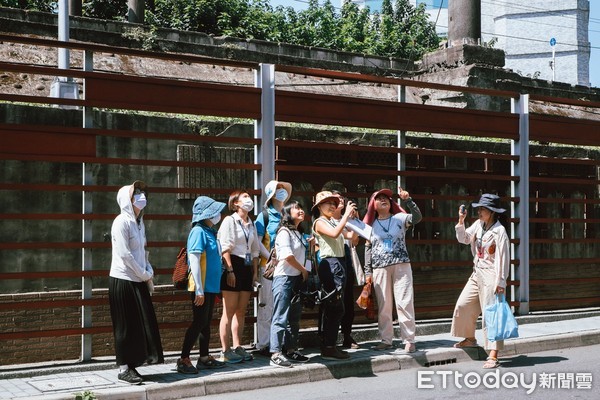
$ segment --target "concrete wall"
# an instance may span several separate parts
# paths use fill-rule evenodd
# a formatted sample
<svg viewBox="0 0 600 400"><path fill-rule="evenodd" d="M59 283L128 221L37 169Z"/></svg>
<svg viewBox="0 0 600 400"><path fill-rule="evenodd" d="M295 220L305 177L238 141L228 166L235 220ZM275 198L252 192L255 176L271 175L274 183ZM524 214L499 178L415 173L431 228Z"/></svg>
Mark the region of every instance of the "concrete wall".
<svg viewBox="0 0 600 400"><path fill-rule="evenodd" d="M525 3L513 0L497 3L486 1L482 2L482 36L484 42L488 42L493 38L497 38L498 42L494 47L504 50L506 54L506 67L528 76L538 75L541 80L552 80L552 71L548 62L552 60L552 48L549 43L551 38L555 38L557 42L555 47L556 59L555 81L580 85L589 86L590 51L588 34L589 14L589 0L532 0Z"/></svg>

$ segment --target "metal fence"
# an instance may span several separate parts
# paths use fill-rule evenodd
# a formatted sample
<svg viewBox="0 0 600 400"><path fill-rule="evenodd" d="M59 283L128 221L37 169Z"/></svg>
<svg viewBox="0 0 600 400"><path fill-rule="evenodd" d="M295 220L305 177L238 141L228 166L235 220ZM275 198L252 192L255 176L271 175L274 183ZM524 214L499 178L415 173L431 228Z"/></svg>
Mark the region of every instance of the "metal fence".
<svg viewBox="0 0 600 400"><path fill-rule="evenodd" d="M147 244L156 257L155 270L164 283L171 272L170 258L186 237L181 228L189 218L190 200L203 193L223 198L245 181L258 203L265 183L274 178L294 183L294 195L310 203L315 192L333 182L343 185L351 196L364 204L370 192L379 187L401 185L409 189L425 215L408 240L415 279L417 318L449 316L472 264L452 235L458 205L474 200L482 190L498 192L510 207L512 304L518 312L599 306L600 202L599 160L559 154L550 157L532 142L599 146L600 120L530 113L530 101L598 110L600 103L545 97L514 92L451 86L417 81L306 68L215 59L193 55L152 52L94 44L55 41L22 36L0 35L0 41L81 51L82 67L62 71L53 66L0 62L0 69L6 72L78 79L83 85L82 99L67 99L0 93L0 100L10 104L31 104L76 107L82 124L66 126L55 120L46 123L0 122L0 158L6 167L0 187L4 198L12 200L0 216L4 221L22 221L31 228L6 232L0 245L1 281L31 280L46 286L54 279L72 279L78 291L76 298L56 296L47 300L6 295L0 306L0 313L22 323L3 323L0 341L21 341L70 336L81 345L80 359L87 360L97 353L93 338L111 332L110 321L94 319L98 313L106 315L107 298L93 291L105 289L111 247L104 236L113 218L114 196L120 185L150 175L154 210L146 218L149 231L166 232ZM98 110L121 110L144 119L150 112L255 120L254 137L231 137L199 134L191 129L178 132L106 128L98 118ZM94 55L98 53L194 64L209 64L236 69L241 74L253 74L254 86L202 82L191 78L143 76L94 70ZM397 86L397 99L389 100L286 90L277 87L277 77L284 73L354 82ZM392 146L340 143L327 137L295 140L275 136L275 122L391 130ZM498 112L406 103L406 89L415 87L433 90L464 92L511 99L512 112ZM164 289L153 300L159 307L188 302L187 295ZM55 320L69 321L53 329L28 319L38 310L52 310ZM173 313L161 320L161 331L180 330L187 326L186 317ZM449 134L480 140L470 149L458 146ZM10 169L32 168L36 173L26 182ZM407 131L438 133L437 139L425 140L412 137ZM69 264L52 262L56 252ZM43 206L30 199L42 196L46 201ZM51 241L39 232L53 233Z"/></svg>

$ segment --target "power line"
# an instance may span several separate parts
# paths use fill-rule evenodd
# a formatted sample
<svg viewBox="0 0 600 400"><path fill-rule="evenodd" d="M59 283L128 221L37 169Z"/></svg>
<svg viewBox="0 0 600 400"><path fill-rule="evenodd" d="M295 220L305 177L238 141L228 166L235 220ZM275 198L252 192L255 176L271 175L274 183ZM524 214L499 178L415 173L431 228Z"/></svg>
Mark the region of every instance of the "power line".
<svg viewBox="0 0 600 400"><path fill-rule="evenodd" d="M489 4L493 6L500 5L504 5L512 8L517 10L534 11L547 13L549 12L559 14L558 17L570 19L579 19L575 16L565 14L565 10L557 9L551 9L525 5L507 1L497 0L493 1L481 0L481 2Z"/></svg>
<svg viewBox="0 0 600 400"><path fill-rule="evenodd" d="M519 23L530 23L538 25L544 25L553 27L562 28L574 29L575 28L571 25L558 25L544 22L528 20L523 19L519 19ZM496 17L496 15L486 14L481 13L483 14L480 15L485 16L492 17ZM594 30L588 29L588 32L596 32L600 33L600 30Z"/></svg>
<svg viewBox="0 0 600 400"><path fill-rule="evenodd" d="M548 41L546 40L529 38L519 37L520 36L505 35L497 33L487 32L482 31L481 33L489 35L493 37L495 36L499 37L503 37L513 39L518 39L527 41L531 41L543 43L548 43ZM583 47L593 49L600 49L600 46L582 45L575 44L569 43L560 43L561 45L573 47ZM444 28L448 28L448 26L440 25L438 27Z"/></svg>

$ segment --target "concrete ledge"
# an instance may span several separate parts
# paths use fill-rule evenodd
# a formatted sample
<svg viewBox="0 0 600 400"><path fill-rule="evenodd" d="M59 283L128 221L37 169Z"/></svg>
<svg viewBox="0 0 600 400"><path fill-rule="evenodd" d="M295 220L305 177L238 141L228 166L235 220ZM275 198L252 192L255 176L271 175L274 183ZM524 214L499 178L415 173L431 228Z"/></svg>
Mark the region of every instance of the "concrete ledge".
<svg viewBox="0 0 600 400"><path fill-rule="evenodd" d="M207 395L258 389L267 387L282 386L290 384L309 382L309 373L305 369L300 367L288 368L278 368L259 369L252 371L240 371L231 375L212 376L205 378L206 393Z"/></svg>
<svg viewBox="0 0 600 400"><path fill-rule="evenodd" d="M203 375L175 382L150 383L138 386L124 386L93 390L97 397L106 400L168 400L259 389L298 383L305 383L356 376L369 376L388 371L412 369L485 359L487 353L481 348L458 349L447 346L445 341L417 342L419 351L409 354L399 349L393 352L377 352L365 349L353 352L351 360L339 361L325 361L313 353L313 361L307 364L295 364L293 368L276 368L263 365L234 371L230 373L216 373L208 376ZM511 356L564 348L600 344L600 328L584 331L511 340L506 342L502 356ZM28 398L36 400L73 400L75 390L70 393L48 394Z"/></svg>

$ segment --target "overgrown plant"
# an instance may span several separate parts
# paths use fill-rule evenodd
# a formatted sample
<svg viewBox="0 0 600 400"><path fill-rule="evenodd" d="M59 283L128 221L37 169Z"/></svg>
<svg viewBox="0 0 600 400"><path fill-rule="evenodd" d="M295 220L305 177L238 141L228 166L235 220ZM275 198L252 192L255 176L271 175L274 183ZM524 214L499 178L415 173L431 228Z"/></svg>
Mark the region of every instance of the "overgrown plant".
<svg viewBox="0 0 600 400"><path fill-rule="evenodd" d="M95 394L91 391L83 391L85 392L80 392L75 394L75 400L96 400L97 398Z"/></svg>
<svg viewBox="0 0 600 400"><path fill-rule="evenodd" d="M389 57L397 57L418 60L424 53L437 49L440 40L436 33L434 24L429 19L422 2L416 8L407 0L383 0L381 13L370 14L368 8L360 8L353 2L346 0L339 11L334 7L331 0L308 0L307 9L297 11L290 7L273 8L268 0L156 0L147 9L144 18L147 24L156 29L160 27L201 32L211 35L263 40ZM83 16L96 18L124 20L127 12L127 2L108 0L86 0L83 4ZM51 5L57 2L48 0L26 0L28 9L34 2L39 9L44 4ZM155 48L154 39L149 36L141 39L143 46L148 49ZM0 3L22 4L23 0L0 0Z"/></svg>

